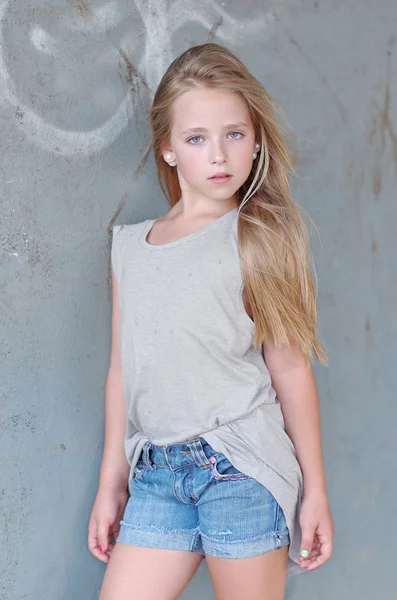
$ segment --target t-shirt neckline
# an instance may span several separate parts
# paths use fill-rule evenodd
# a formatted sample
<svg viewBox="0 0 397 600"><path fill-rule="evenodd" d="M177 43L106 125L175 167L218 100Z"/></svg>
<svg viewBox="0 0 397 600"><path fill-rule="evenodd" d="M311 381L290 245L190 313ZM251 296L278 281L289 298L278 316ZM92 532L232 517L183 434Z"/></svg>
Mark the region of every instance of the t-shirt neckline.
<svg viewBox="0 0 397 600"><path fill-rule="evenodd" d="M147 242L146 238L149 232L152 228L154 224L158 219L147 220L140 237L140 242L143 247L152 250L161 250L181 245L205 233L227 217L232 215L238 211L238 207L235 208L227 212L199 230L170 242L163 244L152 244Z"/></svg>

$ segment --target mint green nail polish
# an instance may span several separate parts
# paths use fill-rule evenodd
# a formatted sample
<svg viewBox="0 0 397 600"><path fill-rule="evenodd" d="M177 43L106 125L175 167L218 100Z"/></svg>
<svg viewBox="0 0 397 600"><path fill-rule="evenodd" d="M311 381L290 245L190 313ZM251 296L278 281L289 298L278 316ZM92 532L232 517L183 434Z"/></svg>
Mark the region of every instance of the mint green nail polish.
<svg viewBox="0 0 397 600"><path fill-rule="evenodd" d="M303 558L307 558L309 555L309 551L307 550L303 550L301 551L301 555Z"/></svg>

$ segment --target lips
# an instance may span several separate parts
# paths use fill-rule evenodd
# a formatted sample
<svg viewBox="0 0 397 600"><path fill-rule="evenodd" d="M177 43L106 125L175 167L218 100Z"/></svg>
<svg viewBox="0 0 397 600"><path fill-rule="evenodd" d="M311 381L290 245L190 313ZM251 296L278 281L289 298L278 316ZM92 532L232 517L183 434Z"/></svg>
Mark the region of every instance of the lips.
<svg viewBox="0 0 397 600"><path fill-rule="evenodd" d="M208 179L219 179L224 178L231 177L231 175L227 173L217 173Z"/></svg>
<svg viewBox="0 0 397 600"><path fill-rule="evenodd" d="M231 181L232 177L230 174L224 173L218 173L208 179L211 183L218 185L220 185L228 183Z"/></svg>

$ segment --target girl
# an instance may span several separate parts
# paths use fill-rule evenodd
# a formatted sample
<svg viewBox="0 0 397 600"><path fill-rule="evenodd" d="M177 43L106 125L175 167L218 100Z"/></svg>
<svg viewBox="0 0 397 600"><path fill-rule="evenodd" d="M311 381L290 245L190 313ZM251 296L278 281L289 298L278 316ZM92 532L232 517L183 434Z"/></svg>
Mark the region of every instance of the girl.
<svg viewBox="0 0 397 600"><path fill-rule="evenodd" d="M319 404L311 364L313 352L324 364L324 352L316 333L316 301L309 266L308 234L289 190L288 174L292 169L290 155L276 125L273 100L235 55L219 44L209 43L191 48L171 64L156 91L150 114L152 142L160 184L172 207L163 218L114 227L111 258L113 286L112 349L106 388L105 444L98 491L89 524L88 545L94 556L108 563L99 600L171 600L179 597L205 556L217 600L282 600L287 574L318 568L331 557L333 525L327 497L320 436Z"/></svg>

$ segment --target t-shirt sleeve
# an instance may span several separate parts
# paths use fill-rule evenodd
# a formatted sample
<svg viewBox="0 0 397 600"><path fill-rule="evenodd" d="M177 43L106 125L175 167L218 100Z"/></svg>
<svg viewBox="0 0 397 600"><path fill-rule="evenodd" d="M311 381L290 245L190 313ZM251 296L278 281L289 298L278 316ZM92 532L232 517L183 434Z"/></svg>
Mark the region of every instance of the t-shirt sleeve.
<svg viewBox="0 0 397 600"><path fill-rule="evenodd" d="M121 280L120 279L121 263L121 255L120 232L123 226L121 225L115 225L112 229L111 257L111 262L117 281Z"/></svg>

